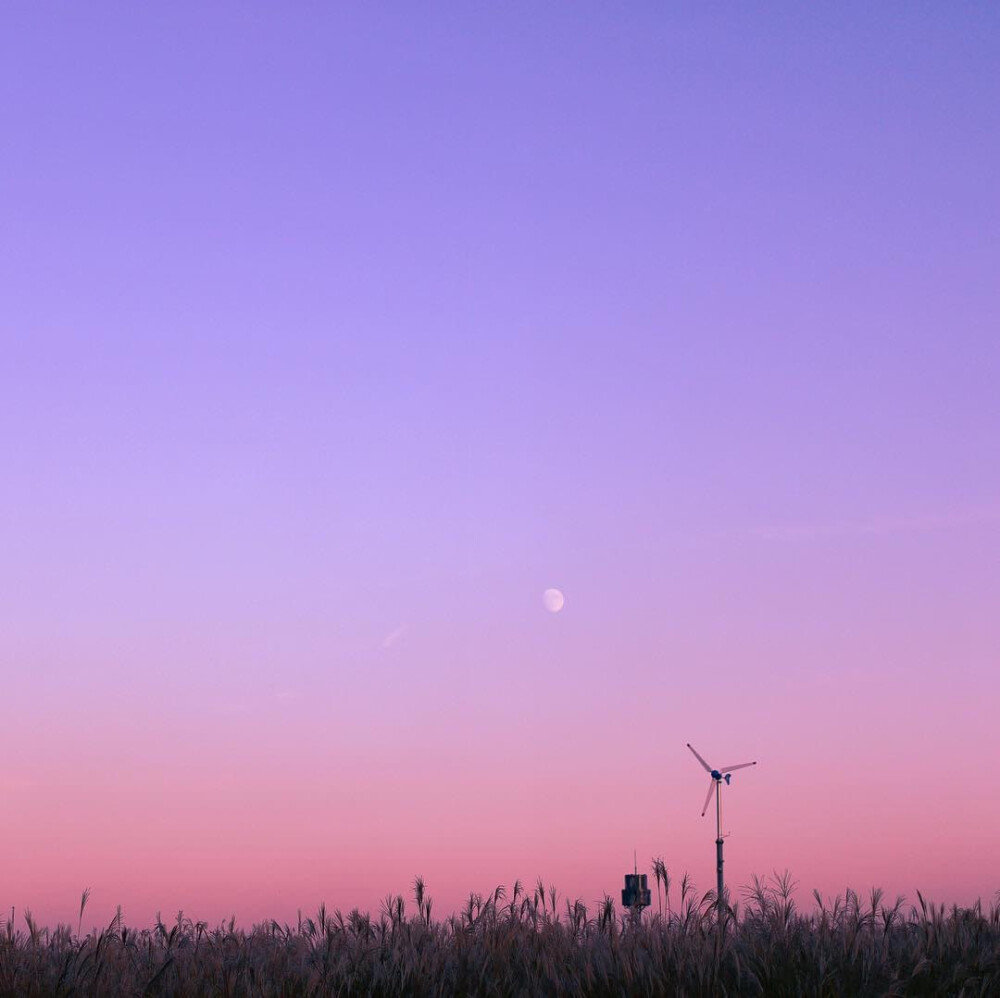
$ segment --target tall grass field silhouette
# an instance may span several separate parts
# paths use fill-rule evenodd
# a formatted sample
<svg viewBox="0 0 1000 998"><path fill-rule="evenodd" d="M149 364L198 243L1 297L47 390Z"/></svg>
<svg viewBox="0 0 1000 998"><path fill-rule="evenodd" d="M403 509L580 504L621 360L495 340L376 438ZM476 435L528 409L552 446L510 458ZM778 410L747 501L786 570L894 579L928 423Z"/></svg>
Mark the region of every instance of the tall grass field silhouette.
<svg viewBox="0 0 1000 998"><path fill-rule="evenodd" d="M617 908L610 895L595 906L564 897L541 881L529 891L519 882L486 895L471 893L461 911L434 920L423 880L416 878L412 908L402 896L387 895L377 913L325 909L291 924L272 921L241 929L232 921L212 927L183 916L139 930L126 926L119 914L106 927L81 936L67 926L41 930L26 912L24 930L9 924L0 940L0 994L11 995L103 994L236 995L356 994L361 995L530 995L595 994L836 996L997 994L1000 987L1000 896L988 909L935 906L918 894L919 907L885 899L878 888L865 897L852 890L828 900L817 893L812 910L799 910L788 874L755 880L742 891L742 900L719 907L712 891L700 897L685 874L672 912L645 919ZM658 890L663 885L670 909L670 877L657 875Z"/></svg>

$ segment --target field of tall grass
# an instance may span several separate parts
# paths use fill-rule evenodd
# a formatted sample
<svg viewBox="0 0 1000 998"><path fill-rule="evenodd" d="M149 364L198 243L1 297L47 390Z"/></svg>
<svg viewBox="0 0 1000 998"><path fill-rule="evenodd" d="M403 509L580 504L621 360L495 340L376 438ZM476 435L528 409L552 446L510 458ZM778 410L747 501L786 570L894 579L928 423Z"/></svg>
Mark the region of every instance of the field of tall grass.
<svg viewBox="0 0 1000 998"><path fill-rule="evenodd" d="M852 891L828 901L814 893L815 907L799 911L788 875L754 880L732 904L718 905L713 891L700 897L686 875L675 898L666 866L654 861L657 900L648 912L622 911L610 896L591 909L579 899L564 899L540 882L529 892L520 884L469 897L463 911L437 921L431 916L432 903L419 877L414 884L412 909L401 896L387 896L378 914L325 910L291 925L268 922L244 931L232 921L213 928L179 914L173 922L139 930L124 926L120 912L105 929L81 934L87 892L83 893L78 927L39 928L28 911L0 935L0 992L3 996L64 995L289 996L324 995L636 995L723 996L1000 995L1000 892L986 911L979 903L968 909L930 905L918 894L917 905L886 901L877 889L864 897Z"/></svg>

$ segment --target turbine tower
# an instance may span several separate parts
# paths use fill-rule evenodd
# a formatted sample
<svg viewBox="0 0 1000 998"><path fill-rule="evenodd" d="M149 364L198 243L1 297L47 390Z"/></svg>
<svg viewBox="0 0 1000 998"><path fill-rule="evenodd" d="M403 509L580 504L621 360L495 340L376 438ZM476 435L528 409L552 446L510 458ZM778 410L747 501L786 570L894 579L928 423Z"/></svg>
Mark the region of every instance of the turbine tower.
<svg viewBox="0 0 1000 998"><path fill-rule="evenodd" d="M716 840L717 852L717 898L720 914L724 903L723 850L723 838L721 830L721 788L723 779L728 786L731 780L731 773L737 770L757 765L757 761L713 769L689 742L688 747L705 770L709 773L711 781L702 811L702 816L706 814L714 790L716 797L717 836Z"/></svg>

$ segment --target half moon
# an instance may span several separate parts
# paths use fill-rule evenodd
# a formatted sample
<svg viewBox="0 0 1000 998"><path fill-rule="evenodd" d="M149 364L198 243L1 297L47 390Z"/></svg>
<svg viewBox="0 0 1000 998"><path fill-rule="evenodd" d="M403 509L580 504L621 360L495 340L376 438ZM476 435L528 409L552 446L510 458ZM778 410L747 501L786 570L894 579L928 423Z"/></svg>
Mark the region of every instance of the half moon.
<svg viewBox="0 0 1000 998"><path fill-rule="evenodd" d="M542 595L543 606L551 613L558 613L563 609L565 602L564 594L557 588L547 588Z"/></svg>

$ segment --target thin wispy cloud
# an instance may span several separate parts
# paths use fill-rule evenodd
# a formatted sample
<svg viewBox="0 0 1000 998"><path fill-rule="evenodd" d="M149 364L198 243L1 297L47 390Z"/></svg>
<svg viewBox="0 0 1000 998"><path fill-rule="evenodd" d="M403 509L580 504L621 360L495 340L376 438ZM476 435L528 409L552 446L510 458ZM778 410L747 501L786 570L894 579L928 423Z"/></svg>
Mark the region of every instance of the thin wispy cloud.
<svg viewBox="0 0 1000 998"><path fill-rule="evenodd" d="M220 704L216 707L214 713L227 716L248 714L251 710L251 704L245 701L234 701Z"/></svg>
<svg viewBox="0 0 1000 998"><path fill-rule="evenodd" d="M1000 508L985 508L974 510L957 511L952 513L922 514L907 516L888 516L855 521L834 521L823 523L778 525L754 529L753 534L763 539L786 541L819 538L830 536L879 536L904 532L920 532L974 525L1000 523Z"/></svg>
<svg viewBox="0 0 1000 998"><path fill-rule="evenodd" d="M394 646L403 636L407 630L408 625L402 624L386 634L381 643L382 649L388 649Z"/></svg>

